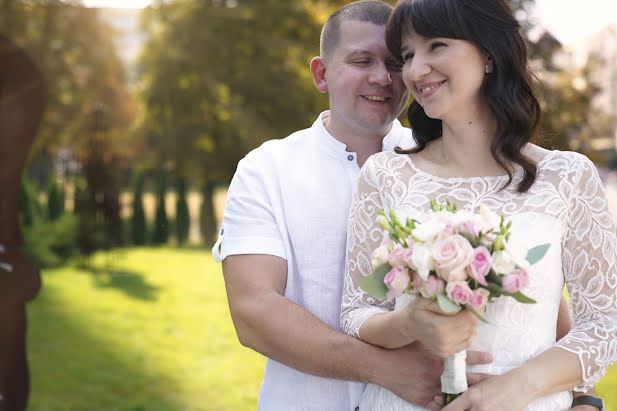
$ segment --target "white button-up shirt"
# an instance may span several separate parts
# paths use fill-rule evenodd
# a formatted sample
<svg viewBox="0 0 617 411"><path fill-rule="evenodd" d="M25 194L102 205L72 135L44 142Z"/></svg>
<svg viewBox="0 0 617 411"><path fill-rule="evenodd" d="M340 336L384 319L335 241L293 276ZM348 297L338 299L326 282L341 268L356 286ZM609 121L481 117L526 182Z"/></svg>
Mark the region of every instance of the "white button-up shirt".
<svg viewBox="0 0 617 411"><path fill-rule="evenodd" d="M268 254L286 259L288 268L285 297L300 305L334 329L339 330L339 317L344 275L348 213L359 172L356 153L346 151L346 145L330 135L323 125L328 111L322 113L311 128L296 132L284 139L268 141L241 160L228 190L223 220L218 239L212 250L216 261L222 261L227 255L244 254ZM353 411L359 405L364 387L363 383L339 380L308 375L268 358L266 364L259 399L258 410L271 411ZM383 139L383 150L390 150L397 146L406 147L411 146L411 132L395 120L391 131Z"/></svg>

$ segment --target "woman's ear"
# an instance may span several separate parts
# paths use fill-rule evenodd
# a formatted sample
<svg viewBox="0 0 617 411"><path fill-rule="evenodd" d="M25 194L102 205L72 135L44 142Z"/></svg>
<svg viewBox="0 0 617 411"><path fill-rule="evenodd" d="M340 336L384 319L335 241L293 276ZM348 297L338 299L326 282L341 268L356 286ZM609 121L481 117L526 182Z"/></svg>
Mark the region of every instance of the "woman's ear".
<svg viewBox="0 0 617 411"><path fill-rule="evenodd" d="M494 69L494 65L492 57L488 56L486 61L485 68L485 73L488 74L492 73Z"/></svg>
<svg viewBox="0 0 617 411"><path fill-rule="evenodd" d="M326 67L324 61L322 57L314 57L310 63L310 68L314 81L317 88L321 93L325 93L328 91L326 77L325 79Z"/></svg>

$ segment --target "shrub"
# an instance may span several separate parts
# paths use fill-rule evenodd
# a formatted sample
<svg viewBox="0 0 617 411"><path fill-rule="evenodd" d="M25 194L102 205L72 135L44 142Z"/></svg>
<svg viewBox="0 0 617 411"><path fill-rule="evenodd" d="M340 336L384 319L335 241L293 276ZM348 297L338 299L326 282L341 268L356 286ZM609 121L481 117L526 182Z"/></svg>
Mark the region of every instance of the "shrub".
<svg viewBox="0 0 617 411"><path fill-rule="evenodd" d="M54 220L48 221L36 217L33 224L29 226L22 226L22 232L24 240L24 246L22 250L37 266L41 268L57 266L63 263L70 257L78 254L79 247L77 239L78 217L73 214L68 213L64 213Z"/></svg>

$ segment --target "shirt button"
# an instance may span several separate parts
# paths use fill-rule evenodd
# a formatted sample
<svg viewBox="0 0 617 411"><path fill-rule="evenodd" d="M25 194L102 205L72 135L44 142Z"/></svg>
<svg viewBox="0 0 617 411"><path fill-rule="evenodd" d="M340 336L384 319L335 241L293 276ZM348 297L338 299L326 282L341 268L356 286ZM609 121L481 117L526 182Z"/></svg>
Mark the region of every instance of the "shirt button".
<svg viewBox="0 0 617 411"><path fill-rule="evenodd" d="M353 161L354 160L354 156L352 155L348 155L347 159L350 161Z"/></svg>

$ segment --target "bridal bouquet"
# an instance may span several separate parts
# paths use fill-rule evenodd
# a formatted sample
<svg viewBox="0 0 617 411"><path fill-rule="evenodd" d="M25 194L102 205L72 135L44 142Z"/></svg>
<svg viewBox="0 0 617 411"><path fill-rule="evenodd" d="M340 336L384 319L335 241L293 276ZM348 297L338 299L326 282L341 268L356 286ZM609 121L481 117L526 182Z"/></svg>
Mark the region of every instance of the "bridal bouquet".
<svg viewBox="0 0 617 411"><path fill-rule="evenodd" d="M529 283L528 269L545 255L550 245L545 244L532 248L524 260L508 250L511 222L493 212L485 206L480 206L476 212L457 210L456 205L448 202L444 205L431 200L431 210L422 223L409 218L402 224L391 209L388 217L383 210L379 210L378 223L387 232L380 245L373 253L373 273L365 278L360 285L362 289L375 298L392 300L406 293L436 300L443 312L456 312L467 308L486 323L480 314L488 303L501 296L509 296L522 303L536 303L520 291ZM445 406L467 389L465 369L465 350L446 359L442 381Z"/></svg>

